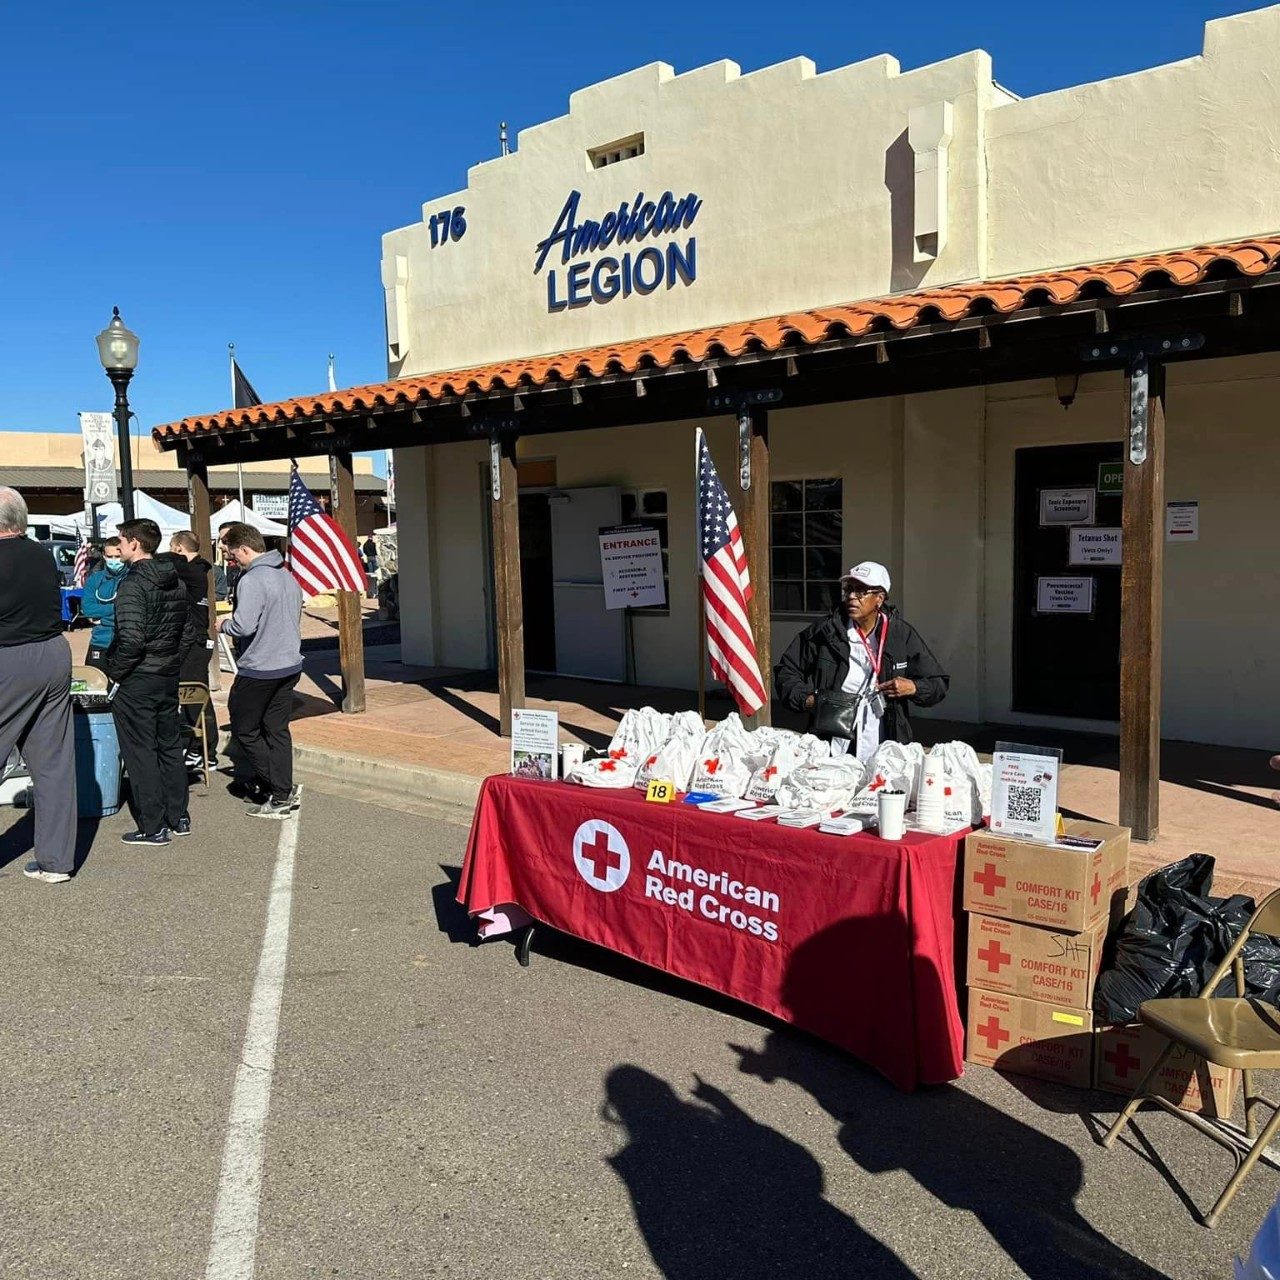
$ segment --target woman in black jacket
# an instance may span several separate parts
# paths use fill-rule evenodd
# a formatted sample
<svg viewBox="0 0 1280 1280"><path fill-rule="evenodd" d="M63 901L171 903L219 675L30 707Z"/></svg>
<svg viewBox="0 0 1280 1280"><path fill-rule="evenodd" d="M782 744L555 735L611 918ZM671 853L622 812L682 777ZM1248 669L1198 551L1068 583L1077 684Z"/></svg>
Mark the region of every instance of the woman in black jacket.
<svg viewBox="0 0 1280 1280"><path fill-rule="evenodd" d="M868 758L880 741L912 742L909 706L931 707L944 700L950 679L917 631L886 602L891 580L885 567L874 562L861 562L842 579L842 603L825 618L809 626L792 641L773 671L777 696L791 711L809 712L811 726L816 701L822 694L864 694L863 725L875 741L857 744L859 757Z"/></svg>

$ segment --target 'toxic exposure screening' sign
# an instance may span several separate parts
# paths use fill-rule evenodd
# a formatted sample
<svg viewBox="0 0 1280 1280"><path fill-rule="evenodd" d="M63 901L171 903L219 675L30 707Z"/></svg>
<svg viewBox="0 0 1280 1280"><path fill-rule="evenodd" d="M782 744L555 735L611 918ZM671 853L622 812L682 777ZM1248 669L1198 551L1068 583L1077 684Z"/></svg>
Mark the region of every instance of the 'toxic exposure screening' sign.
<svg viewBox="0 0 1280 1280"><path fill-rule="evenodd" d="M536 247L534 274L540 273L555 250L559 265L546 273L548 311L557 312L593 304L603 304L635 294L648 295L661 288L692 284L697 274L696 237L678 238L632 250L623 246L676 234L693 226L702 206L702 199L692 192L678 198L669 189L653 202L641 190L632 201L623 200L616 210L608 210L598 220L580 216L581 192L572 190L548 235ZM615 252L594 257L603 250L612 248Z"/></svg>

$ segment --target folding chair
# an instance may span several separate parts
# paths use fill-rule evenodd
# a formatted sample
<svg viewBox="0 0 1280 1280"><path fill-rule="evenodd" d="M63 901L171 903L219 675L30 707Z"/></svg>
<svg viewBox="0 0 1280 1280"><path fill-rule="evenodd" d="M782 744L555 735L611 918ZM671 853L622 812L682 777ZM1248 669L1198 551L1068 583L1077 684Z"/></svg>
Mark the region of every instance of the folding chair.
<svg viewBox="0 0 1280 1280"><path fill-rule="evenodd" d="M196 716L194 728L200 741L202 761L200 771L202 778L203 790L202 794L208 794L211 770L211 759L206 724L205 708L211 703L210 689L204 684L197 682L181 682L179 686L179 708L196 707Z"/></svg>
<svg viewBox="0 0 1280 1280"><path fill-rule="evenodd" d="M1109 1148L1143 1103L1150 1101L1185 1121L1232 1152L1238 1167L1211 1211L1203 1220L1212 1229L1280 1127L1280 1104L1253 1091L1253 1072L1280 1068L1280 1010L1260 999L1242 997L1246 989L1241 953L1250 933L1280 935L1280 893L1278 889L1264 900L1197 998L1156 999L1144 1002L1138 1009L1139 1020L1168 1037L1170 1042L1138 1084L1133 1095L1101 1142ZM1184 1046L1217 1066L1241 1070L1245 1109L1245 1131L1215 1126L1202 1117L1179 1109L1170 1101L1147 1091L1168 1058L1177 1046ZM1230 971L1234 978L1238 997L1216 997L1212 994ZM1259 1134L1255 1112L1258 1102L1272 1108L1274 1114Z"/></svg>

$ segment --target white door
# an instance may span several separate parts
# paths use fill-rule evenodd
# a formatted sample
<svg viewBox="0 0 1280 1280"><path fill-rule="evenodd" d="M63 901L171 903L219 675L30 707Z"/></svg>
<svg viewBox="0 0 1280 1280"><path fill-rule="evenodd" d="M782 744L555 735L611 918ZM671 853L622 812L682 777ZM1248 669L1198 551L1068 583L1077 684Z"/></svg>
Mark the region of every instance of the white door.
<svg viewBox="0 0 1280 1280"><path fill-rule="evenodd" d="M618 681L625 680L625 610L605 610L598 535L601 527L619 524L622 513L619 487L592 487L557 491L550 494L556 662L557 674Z"/></svg>

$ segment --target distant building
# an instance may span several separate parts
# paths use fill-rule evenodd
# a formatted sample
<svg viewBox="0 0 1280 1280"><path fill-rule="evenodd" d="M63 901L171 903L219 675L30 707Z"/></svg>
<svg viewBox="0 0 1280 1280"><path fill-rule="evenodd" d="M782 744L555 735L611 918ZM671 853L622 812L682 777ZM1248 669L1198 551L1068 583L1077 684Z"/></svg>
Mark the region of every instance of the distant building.
<svg viewBox="0 0 1280 1280"><path fill-rule="evenodd" d="M77 433L0 432L0 483L20 490L31 511L46 514L70 514L84 510L81 438ZM187 481L185 471L178 466L175 454L158 452L144 439L134 456L134 485L169 506L187 509ZM285 522L290 469L287 462L245 463L243 470L246 503L266 517ZM388 523L385 481L373 473L371 458L355 458L358 529L362 535ZM210 498L215 509L238 497L238 483L236 467L209 467ZM323 505L328 501L328 466L326 458L304 457L298 459L301 472Z"/></svg>

